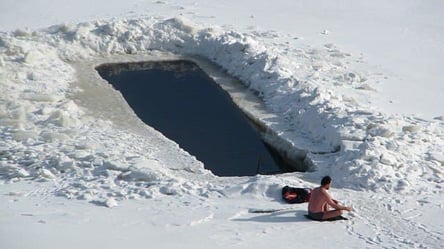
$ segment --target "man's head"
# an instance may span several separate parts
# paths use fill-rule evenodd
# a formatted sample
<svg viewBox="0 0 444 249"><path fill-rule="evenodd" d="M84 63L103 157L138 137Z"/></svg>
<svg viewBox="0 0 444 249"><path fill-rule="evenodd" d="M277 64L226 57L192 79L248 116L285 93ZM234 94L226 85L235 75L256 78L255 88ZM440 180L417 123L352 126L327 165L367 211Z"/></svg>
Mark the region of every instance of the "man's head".
<svg viewBox="0 0 444 249"><path fill-rule="evenodd" d="M332 180L330 176L324 176L321 181L321 186L326 187L324 188L329 189L330 187L331 182Z"/></svg>

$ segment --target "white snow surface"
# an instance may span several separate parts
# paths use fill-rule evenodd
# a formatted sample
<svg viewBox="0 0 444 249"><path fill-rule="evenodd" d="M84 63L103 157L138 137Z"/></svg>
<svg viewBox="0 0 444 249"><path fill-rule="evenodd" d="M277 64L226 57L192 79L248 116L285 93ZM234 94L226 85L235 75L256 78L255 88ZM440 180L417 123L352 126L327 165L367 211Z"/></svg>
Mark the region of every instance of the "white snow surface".
<svg viewBox="0 0 444 249"><path fill-rule="evenodd" d="M268 1L93 1L77 1L67 4L60 1L41 0L37 1L1 1L0 7L0 58L0 248L115 248L151 245L162 248L284 248L301 245L307 248L320 248L327 244L335 248L440 248L444 243L443 223L444 125L443 71L440 64L444 55L444 4L439 1L274 1L272 6ZM313 168L312 172L250 177L218 177L205 170L202 163L158 132L141 122L123 101L122 96L97 76L93 66L105 62L173 58L181 56L209 61L243 82L246 90L256 93L273 118L260 116L255 117L298 150L305 150L306 160ZM306 204L288 205L279 200L282 186L316 187L323 175L333 176L332 194L355 210L346 214L348 221L321 223L305 221ZM247 212L251 208L291 208L272 214L255 214Z"/></svg>

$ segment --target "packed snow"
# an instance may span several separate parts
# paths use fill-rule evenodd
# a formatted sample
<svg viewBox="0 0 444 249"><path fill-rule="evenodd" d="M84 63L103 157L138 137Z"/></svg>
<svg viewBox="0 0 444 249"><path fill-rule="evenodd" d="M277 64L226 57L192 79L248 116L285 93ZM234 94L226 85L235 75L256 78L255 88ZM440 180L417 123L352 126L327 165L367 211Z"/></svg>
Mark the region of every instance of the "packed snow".
<svg viewBox="0 0 444 249"><path fill-rule="evenodd" d="M123 3L99 1L99 5L90 7L88 1L76 1L73 8L46 0L41 0L34 10L28 10L30 3L2 2L0 42L0 246L7 248L85 248L153 245L163 248L264 248L302 245L309 248L320 248L327 244L339 248L440 248L444 242L443 215L444 134L443 85L444 72L439 65L444 55L443 16L444 4L437 2L401 1L362 3L358 1L276 1L272 7L265 1L210 3L203 1L131 1ZM236 103L269 130L269 140L304 158L310 172L248 177L216 177L201 162L157 131L141 122L125 102L121 95L99 77L93 66L110 62L160 60L182 58L197 61L210 71L216 66L220 70L210 76L218 78L221 71L241 81L245 87ZM324 224L305 220L306 204L285 205L279 197L282 186L316 187L324 174L333 177L332 195L354 208L346 214L350 220ZM248 211L253 208L285 208L272 214L256 214ZM255 95L254 104L241 96ZM260 105L261 112L250 109Z"/></svg>

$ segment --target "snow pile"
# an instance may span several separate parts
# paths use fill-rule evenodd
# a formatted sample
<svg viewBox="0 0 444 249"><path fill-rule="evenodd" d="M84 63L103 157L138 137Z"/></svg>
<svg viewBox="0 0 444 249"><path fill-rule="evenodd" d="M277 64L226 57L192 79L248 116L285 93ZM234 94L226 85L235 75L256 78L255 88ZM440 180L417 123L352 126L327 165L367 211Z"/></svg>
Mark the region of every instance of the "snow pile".
<svg viewBox="0 0 444 249"><path fill-rule="evenodd" d="M444 132L442 120L428 121L406 116L389 116L374 109L368 99L378 88L378 83L384 76L378 73L359 70L362 59L341 51L332 44L314 48L307 46L293 49L266 39L266 35L255 32L241 34L216 27L204 27L181 18L163 20L143 19L88 22L75 25L58 25L39 31L21 30L0 34L0 130L0 174L6 183L23 179L50 180L55 182L55 194L73 198L95 200L106 206L116 206L115 198L151 198L159 194L176 194L187 193L201 195L236 192L203 168L201 163L157 132L147 126L144 136L119 127L110 120L99 118L100 114L86 109L69 96L81 90L76 85L75 72L69 63L115 54L138 54L156 50L204 57L216 63L241 80L261 97L271 111L284 118L286 123L275 124L269 123L270 128L292 144L307 151L306 160L314 165L316 171L305 175L309 179L317 179L322 175L328 174L338 180L336 185L357 189L408 191L438 190L443 177L443 158ZM261 193L266 193L268 188L277 189L271 176ZM260 185L262 180L256 179L254 186Z"/></svg>

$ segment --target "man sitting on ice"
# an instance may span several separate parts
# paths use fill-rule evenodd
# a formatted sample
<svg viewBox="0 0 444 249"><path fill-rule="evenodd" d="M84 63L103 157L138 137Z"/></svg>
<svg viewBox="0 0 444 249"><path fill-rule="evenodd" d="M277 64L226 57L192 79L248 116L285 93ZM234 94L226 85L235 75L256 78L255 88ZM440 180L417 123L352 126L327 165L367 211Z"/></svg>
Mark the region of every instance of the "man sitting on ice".
<svg viewBox="0 0 444 249"><path fill-rule="evenodd" d="M352 210L351 207L342 206L335 200L331 197L327 191L330 188L332 180L330 176L324 176L321 181L321 186L316 188L312 190L308 206L308 216L312 219L320 221L333 219L342 217L343 210L350 211ZM334 210L329 210L331 206Z"/></svg>

